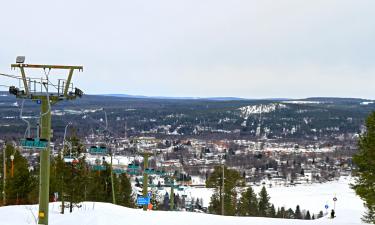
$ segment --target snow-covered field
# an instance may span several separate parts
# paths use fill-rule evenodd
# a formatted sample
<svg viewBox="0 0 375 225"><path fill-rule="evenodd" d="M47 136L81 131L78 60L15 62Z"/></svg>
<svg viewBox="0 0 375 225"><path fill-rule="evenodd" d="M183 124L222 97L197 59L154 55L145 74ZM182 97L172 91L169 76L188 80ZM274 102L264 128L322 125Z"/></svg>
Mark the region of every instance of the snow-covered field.
<svg viewBox="0 0 375 225"><path fill-rule="evenodd" d="M291 208L294 210L297 204L303 209L310 210L310 212L316 214L320 211L326 212L324 207L327 203L330 211L333 207L333 199L336 195L337 200L336 205L336 214L338 218L345 216L346 212L350 212L351 217L350 220L360 222L361 216L365 210L362 200L359 198L349 186L350 183L354 183L354 179L350 177L343 177L339 180L321 184L309 184L292 187L282 187L266 188L271 198L271 202L275 204L275 207L282 207ZM260 191L260 187L254 187L256 192Z"/></svg>
<svg viewBox="0 0 375 225"><path fill-rule="evenodd" d="M223 225L234 224L238 225L257 224L271 225L296 224L362 224L360 218L365 209L362 202L348 186L349 179L344 179L324 184L319 184L307 186L287 187L277 187L268 189L271 196L271 201L278 206L294 207L298 204L304 209L308 209L314 212L322 210L327 202L332 208L332 199L335 193L338 199L336 207L337 218L333 219L324 218L311 221L263 218L237 217L227 217L204 214L185 212L144 211L137 209L131 209L106 203L97 203L87 202L82 205L84 206L71 214L59 215L58 203L50 203L50 224L53 225L117 225L139 224L162 225L186 225L190 224L199 225ZM37 210L37 206L9 206L0 208L0 225L18 225L35 224L35 217ZM202 191L195 190L195 194L208 193L207 191Z"/></svg>

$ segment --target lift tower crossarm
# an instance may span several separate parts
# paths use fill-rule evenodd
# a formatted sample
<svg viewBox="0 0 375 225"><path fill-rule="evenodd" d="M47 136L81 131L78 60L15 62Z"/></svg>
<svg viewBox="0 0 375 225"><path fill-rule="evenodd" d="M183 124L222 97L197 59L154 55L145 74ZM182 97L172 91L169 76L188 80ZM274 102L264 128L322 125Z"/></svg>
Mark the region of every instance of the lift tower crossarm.
<svg viewBox="0 0 375 225"><path fill-rule="evenodd" d="M38 68L51 70L52 69L58 69L69 70L69 72L67 80L64 89L64 96L68 98L68 93L71 81L74 71L75 70L83 71L83 66L78 66L58 65L50 65L32 64L28 64L18 63L16 64L11 64L11 68L13 69L17 68L21 68L20 69L25 90L25 94L26 96L30 96L30 92L25 72L24 68Z"/></svg>
<svg viewBox="0 0 375 225"><path fill-rule="evenodd" d="M81 71L83 70L83 67L81 66L75 66L57 65L48 65L30 64L11 64L11 68L30 68L34 68L51 69L73 69L73 70L77 69Z"/></svg>

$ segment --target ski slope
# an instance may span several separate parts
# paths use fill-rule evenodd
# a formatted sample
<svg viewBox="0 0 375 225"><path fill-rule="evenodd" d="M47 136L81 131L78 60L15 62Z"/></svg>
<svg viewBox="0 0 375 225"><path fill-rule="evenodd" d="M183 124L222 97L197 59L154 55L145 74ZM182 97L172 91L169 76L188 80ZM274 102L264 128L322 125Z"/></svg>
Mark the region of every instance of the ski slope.
<svg viewBox="0 0 375 225"><path fill-rule="evenodd" d="M363 224L360 218L364 211L363 203L354 193L347 184L351 181L347 178L325 184L319 184L307 186L287 187L277 187L268 189L271 196L271 201L277 206L283 206L295 208L296 204L300 204L302 209L310 209L310 211L316 212L324 208L324 204L328 203L331 206L330 200L335 191L338 199L336 207L337 218L333 219L323 218L309 221L303 220L295 220L264 218L238 217L221 216L187 212L175 212L149 211L145 212L139 209L131 209L106 203L85 202L81 208L76 210L71 214L68 213L64 215L59 214L59 203L50 203L50 225L121 225L138 224L161 225L224 225L233 224L237 225L260 224L264 225L311 224L351 224L355 225L359 224ZM35 216L37 213L37 205L31 206L9 206L0 208L0 225L20 225L35 224Z"/></svg>

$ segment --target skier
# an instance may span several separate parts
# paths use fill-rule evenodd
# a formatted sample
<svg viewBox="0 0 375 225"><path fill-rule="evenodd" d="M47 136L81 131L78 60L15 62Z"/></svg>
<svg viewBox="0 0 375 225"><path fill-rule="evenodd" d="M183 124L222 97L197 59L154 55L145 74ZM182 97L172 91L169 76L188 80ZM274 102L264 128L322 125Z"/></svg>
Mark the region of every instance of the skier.
<svg viewBox="0 0 375 225"><path fill-rule="evenodd" d="M331 219L335 218L335 212L332 208L331 215Z"/></svg>

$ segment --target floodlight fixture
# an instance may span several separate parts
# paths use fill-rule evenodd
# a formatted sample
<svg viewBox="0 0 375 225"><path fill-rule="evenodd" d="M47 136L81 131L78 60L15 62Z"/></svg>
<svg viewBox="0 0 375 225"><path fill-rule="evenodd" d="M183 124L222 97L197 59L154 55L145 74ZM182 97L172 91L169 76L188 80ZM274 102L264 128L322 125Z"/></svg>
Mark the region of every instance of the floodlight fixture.
<svg viewBox="0 0 375 225"><path fill-rule="evenodd" d="M16 62L17 64L21 64L25 62L25 56L17 56L16 58Z"/></svg>

